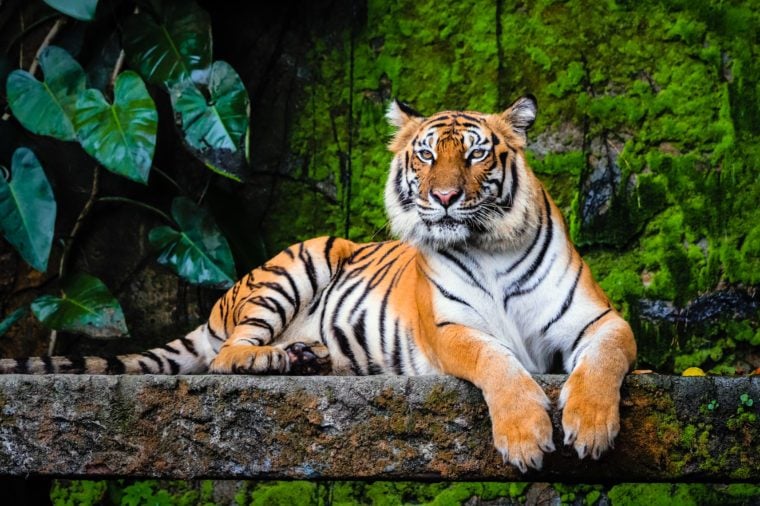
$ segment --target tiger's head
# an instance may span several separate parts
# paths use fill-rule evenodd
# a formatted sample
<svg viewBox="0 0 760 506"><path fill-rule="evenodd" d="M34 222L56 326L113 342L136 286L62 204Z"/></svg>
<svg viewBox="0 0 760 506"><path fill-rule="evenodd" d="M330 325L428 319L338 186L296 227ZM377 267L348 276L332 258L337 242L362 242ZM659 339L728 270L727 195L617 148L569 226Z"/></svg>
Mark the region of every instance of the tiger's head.
<svg viewBox="0 0 760 506"><path fill-rule="evenodd" d="M525 161L526 132L534 122L537 108L535 98L529 95L519 99L501 114L447 111L424 117L404 104L393 101L386 115L392 125L399 128L389 146L394 155L385 191L385 202L392 232L403 240L421 247L444 248L466 243L489 249L510 248L533 223L535 202L540 201L540 187Z"/></svg>

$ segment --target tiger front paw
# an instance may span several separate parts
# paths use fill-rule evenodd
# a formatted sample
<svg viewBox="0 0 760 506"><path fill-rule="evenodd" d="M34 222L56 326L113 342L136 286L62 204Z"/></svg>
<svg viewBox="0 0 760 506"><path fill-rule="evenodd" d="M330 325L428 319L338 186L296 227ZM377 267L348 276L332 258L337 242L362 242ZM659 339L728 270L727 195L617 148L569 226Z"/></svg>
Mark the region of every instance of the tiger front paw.
<svg viewBox="0 0 760 506"><path fill-rule="evenodd" d="M564 444L573 446L578 455L582 459L589 455L596 460L607 450L614 447L614 440L620 429L619 407L620 393L613 378L608 381L593 381L582 374L572 374L563 387L560 397L560 407L563 407L562 422L564 433Z"/></svg>
<svg viewBox="0 0 760 506"><path fill-rule="evenodd" d="M552 424L547 410L549 402L544 393L539 386L530 380L533 384L528 393L524 390L502 396L503 402L491 409L494 443L496 448L502 456L503 460L515 466L523 473L527 472L528 468L541 469L543 462L543 455L554 451L555 447L552 438Z"/></svg>
<svg viewBox="0 0 760 506"><path fill-rule="evenodd" d="M211 363L209 369L211 373L224 374L283 374L288 372L290 363L286 351L272 346L258 346L246 344L233 344L223 347Z"/></svg>

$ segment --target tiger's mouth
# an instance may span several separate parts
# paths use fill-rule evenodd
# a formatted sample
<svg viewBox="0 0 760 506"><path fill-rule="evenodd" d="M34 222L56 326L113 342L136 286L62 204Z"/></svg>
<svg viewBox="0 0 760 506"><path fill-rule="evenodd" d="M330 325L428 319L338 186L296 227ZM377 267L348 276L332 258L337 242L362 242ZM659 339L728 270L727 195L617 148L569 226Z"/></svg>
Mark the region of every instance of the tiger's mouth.
<svg viewBox="0 0 760 506"><path fill-rule="evenodd" d="M449 215L445 215L438 219L433 220L429 219L423 219L422 221L430 228L436 226L447 228L451 228L461 226L467 226L467 223L463 220L455 218Z"/></svg>

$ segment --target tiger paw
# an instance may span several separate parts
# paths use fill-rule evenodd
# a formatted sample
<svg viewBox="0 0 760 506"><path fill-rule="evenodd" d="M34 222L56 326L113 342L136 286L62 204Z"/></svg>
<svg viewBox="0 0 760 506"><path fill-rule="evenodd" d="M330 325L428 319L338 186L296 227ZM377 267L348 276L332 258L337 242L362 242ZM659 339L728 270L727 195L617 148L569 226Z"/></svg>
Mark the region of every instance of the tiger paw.
<svg viewBox="0 0 760 506"><path fill-rule="evenodd" d="M297 375L305 375L328 374L331 372L331 363L328 348L320 342L309 343L297 342L287 347L286 349L290 364L290 374Z"/></svg>
<svg viewBox="0 0 760 506"><path fill-rule="evenodd" d="M573 446L578 455L582 459L589 455L596 460L607 450L614 447L614 440L620 429L619 411L620 394L613 377L606 381L592 381L586 375L573 373L563 387L560 397L560 407L563 407L562 422L564 433L564 444Z"/></svg>
<svg viewBox="0 0 760 506"><path fill-rule="evenodd" d="M288 372L290 363L287 353L282 349L271 346L258 346L246 344L233 344L223 347L211 363L209 369L211 373L224 374L282 374Z"/></svg>
<svg viewBox="0 0 760 506"><path fill-rule="evenodd" d="M536 389L535 396L525 397L525 392L515 392L514 396L502 396L505 400L501 408L491 409L494 443L504 461L516 466L523 473L527 472L528 468L541 469L543 462L543 454L556 450L552 438L552 424L547 409L549 402L542 390L534 383Z"/></svg>

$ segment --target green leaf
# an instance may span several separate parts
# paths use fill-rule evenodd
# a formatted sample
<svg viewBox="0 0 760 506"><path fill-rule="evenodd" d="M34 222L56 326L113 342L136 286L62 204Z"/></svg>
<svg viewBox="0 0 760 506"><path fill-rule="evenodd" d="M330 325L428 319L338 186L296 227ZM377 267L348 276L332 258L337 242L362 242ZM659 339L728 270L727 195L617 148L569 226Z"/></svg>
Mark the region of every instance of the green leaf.
<svg viewBox="0 0 760 506"><path fill-rule="evenodd" d="M124 48L131 67L136 69L148 82L156 85L171 84L177 81L190 78L197 82L206 82L205 74L211 62L212 50L211 25L208 14L192 1L168 0L163 2L155 2L160 5L151 12L141 12L128 18L124 26L123 39Z"/></svg>
<svg viewBox="0 0 760 506"><path fill-rule="evenodd" d="M43 0L46 4L62 13L79 20L85 21L89 21L94 18L98 0Z"/></svg>
<svg viewBox="0 0 760 506"><path fill-rule="evenodd" d="M40 272L46 271L53 238L56 214L56 202L47 178L39 162L33 152L27 148L19 148L13 153L10 183L0 177L0 229L5 237L16 249L25 261Z"/></svg>
<svg viewBox="0 0 760 506"><path fill-rule="evenodd" d="M113 296L103 282L97 278L87 274L80 273L69 279L62 288L62 297L57 297L48 295L40 297L31 303L31 308L33 313L43 324L52 329L86 334L92 337L118 337L128 333L122 309L119 303Z"/></svg>
<svg viewBox="0 0 760 506"><path fill-rule="evenodd" d="M104 166L113 172L142 183L147 182L155 148L158 122L158 114L153 101L140 77L132 71L125 71L118 76L114 89L114 104L110 105L99 90L89 89L82 94L77 102L77 109L74 121L80 142L86 152L95 158Z"/></svg>
<svg viewBox="0 0 760 506"><path fill-rule="evenodd" d="M76 138L73 120L77 97L86 88L86 76L81 66L63 49L51 45L40 53L39 62L46 81L41 82L25 70L15 70L8 76L6 87L8 103L14 115L25 128L35 134L46 135L62 140L69 141Z"/></svg>
<svg viewBox="0 0 760 506"><path fill-rule="evenodd" d="M190 200L184 197L176 197L172 205L172 215L179 226L180 230L165 226L152 229L149 234L149 240L154 247L162 250L158 259L159 263L169 266L183 278L194 284L226 288L233 284L235 276L234 262L228 243L211 216L207 211L197 206Z"/></svg>
<svg viewBox="0 0 760 506"><path fill-rule="evenodd" d="M0 321L0 336L5 335L10 328L22 317L25 315L28 309L25 305L11 312L4 320Z"/></svg>
<svg viewBox="0 0 760 506"><path fill-rule="evenodd" d="M173 85L170 90L173 107L180 127L184 134L184 138L194 155L200 158L210 169L232 179L240 181L247 157L247 137L249 124L250 104L248 94L239 76L231 66L223 61L217 61L211 66L206 96L189 78Z"/></svg>

